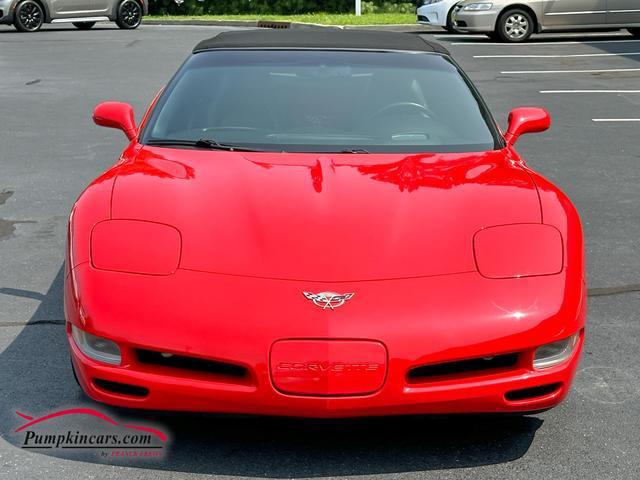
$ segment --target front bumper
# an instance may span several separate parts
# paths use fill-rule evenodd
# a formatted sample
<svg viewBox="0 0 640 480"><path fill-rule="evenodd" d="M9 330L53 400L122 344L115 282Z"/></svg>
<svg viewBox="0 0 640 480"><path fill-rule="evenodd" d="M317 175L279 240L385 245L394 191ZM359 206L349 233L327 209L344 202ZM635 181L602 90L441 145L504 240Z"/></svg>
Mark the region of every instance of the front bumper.
<svg viewBox="0 0 640 480"><path fill-rule="evenodd" d="M493 9L485 11L465 11L458 7L457 6L452 15L452 18L455 28L462 32L466 32L489 33L495 31L497 20L500 13L499 9Z"/></svg>
<svg viewBox="0 0 640 480"><path fill-rule="evenodd" d="M13 0L0 0L0 24L13 24L13 14L15 5L13 4Z"/></svg>
<svg viewBox="0 0 640 480"><path fill-rule="evenodd" d="M67 320L92 333L112 339L120 345L123 359L121 367L97 363L81 353L69 334L72 361L81 386L91 398L104 403L132 408L317 417L342 417L403 414L518 412L542 410L557 405L567 394L578 363L583 337L568 362L537 372L530 367L535 347L583 330L585 311L584 285L570 285L564 275L498 281L485 279L475 272L437 277L331 285L331 290L358 291L353 301L334 311L321 310L303 297L301 291L325 288L304 282L248 278L180 270L166 278L98 271L83 263L66 278L65 305ZM339 339L374 341L383 344L389 354L385 380L379 389L360 395L315 396L285 393L274 386L269 357L273 344L284 339ZM138 347L224 361L246 368L248 374L239 379L140 363L134 353ZM425 381L410 379L407 373L413 367L441 362L482 357L518 351L518 361L513 367L465 375L442 376ZM145 388L145 394L137 397L101 388L100 380ZM508 392L551 385L555 388L533 397L508 400Z"/></svg>
<svg viewBox="0 0 640 480"><path fill-rule="evenodd" d="M427 25L446 27L447 19L448 14L447 5L442 5L447 2L440 2L435 4L423 5L417 9L417 14L418 18L417 23Z"/></svg>

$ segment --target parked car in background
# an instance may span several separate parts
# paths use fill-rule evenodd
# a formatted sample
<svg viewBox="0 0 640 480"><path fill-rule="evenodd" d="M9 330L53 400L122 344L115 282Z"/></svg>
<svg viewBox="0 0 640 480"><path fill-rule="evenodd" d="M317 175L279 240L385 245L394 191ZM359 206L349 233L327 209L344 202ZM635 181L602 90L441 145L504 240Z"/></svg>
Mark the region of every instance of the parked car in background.
<svg viewBox="0 0 640 480"><path fill-rule="evenodd" d="M634 36L640 36L640 0L565 0L557 1L535 0L494 0L490 1L466 0L455 6L452 16L453 25L458 31L484 33L496 40L511 42L524 42L534 33L553 31L609 30L628 29Z"/></svg>
<svg viewBox="0 0 640 480"><path fill-rule="evenodd" d="M454 33L456 30L453 24L452 15L455 5L461 1L459 0L423 0L417 10L417 22L421 24L436 26L440 26L444 28L449 32Z"/></svg>
<svg viewBox="0 0 640 480"><path fill-rule="evenodd" d="M148 0L0 0L0 24L13 24L18 31L25 32L34 32L40 29L44 23L71 23L79 29L84 30L92 28L98 21L114 21L121 29L135 29L140 25L143 16L148 13Z"/></svg>

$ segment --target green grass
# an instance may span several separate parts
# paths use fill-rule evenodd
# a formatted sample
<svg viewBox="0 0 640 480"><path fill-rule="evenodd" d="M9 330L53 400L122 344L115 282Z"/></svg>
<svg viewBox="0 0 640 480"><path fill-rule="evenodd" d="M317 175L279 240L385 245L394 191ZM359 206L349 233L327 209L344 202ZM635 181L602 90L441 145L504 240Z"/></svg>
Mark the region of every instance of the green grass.
<svg viewBox="0 0 640 480"><path fill-rule="evenodd" d="M416 18L415 14L392 13L370 14L366 14L359 16L348 14L314 13L312 14L288 15L231 15L173 16L152 15L145 18L152 20L169 20L173 21L202 20L206 21L251 20L286 21L329 25L369 25L392 24L412 24L416 23Z"/></svg>

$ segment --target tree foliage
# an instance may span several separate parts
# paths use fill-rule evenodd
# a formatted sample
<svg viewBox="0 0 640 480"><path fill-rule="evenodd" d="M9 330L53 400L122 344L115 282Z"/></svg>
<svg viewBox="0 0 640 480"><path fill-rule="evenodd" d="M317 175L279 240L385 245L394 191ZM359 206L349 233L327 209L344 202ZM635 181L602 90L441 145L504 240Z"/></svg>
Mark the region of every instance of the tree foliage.
<svg viewBox="0 0 640 480"><path fill-rule="evenodd" d="M249 14L262 15L287 15L320 12L337 13L352 13L354 9L354 0L150 0L149 7L151 14L182 15L200 15L204 14L217 15ZM372 0L362 2L363 13L412 13L415 9L415 4L407 2L397 2L385 0Z"/></svg>

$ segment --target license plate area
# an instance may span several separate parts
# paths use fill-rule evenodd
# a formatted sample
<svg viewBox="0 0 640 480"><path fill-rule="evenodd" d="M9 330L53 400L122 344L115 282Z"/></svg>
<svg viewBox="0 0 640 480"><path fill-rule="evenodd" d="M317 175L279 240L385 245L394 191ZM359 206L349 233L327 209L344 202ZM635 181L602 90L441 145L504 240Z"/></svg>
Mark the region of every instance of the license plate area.
<svg viewBox="0 0 640 480"><path fill-rule="evenodd" d="M272 382L275 388L283 393L298 395L319 396L343 396L371 394L382 388L386 378L387 366L387 349L381 342L364 340L327 340L303 339L301 340L283 340L275 342L271 348L270 367Z"/></svg>

